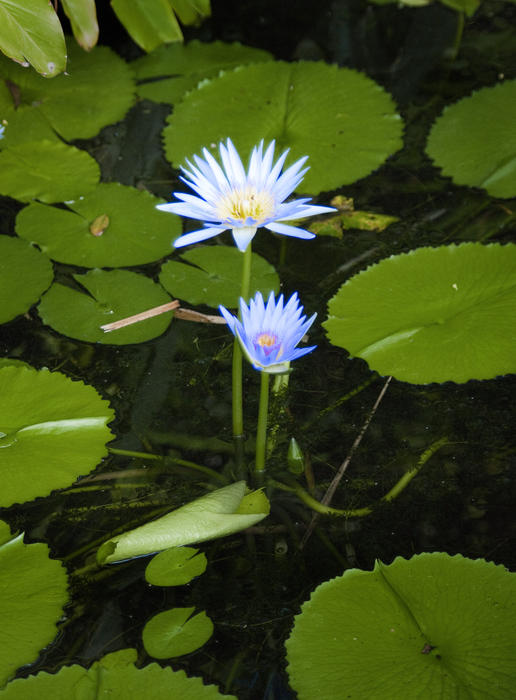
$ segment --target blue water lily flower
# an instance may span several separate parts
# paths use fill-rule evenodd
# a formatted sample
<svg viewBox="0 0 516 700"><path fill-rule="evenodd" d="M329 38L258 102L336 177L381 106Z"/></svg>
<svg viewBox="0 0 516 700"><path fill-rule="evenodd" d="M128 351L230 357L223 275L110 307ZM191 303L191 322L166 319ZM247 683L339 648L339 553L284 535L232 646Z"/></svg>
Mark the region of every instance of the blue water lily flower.
<svg viewBox="0 0 516 700"><path fill-rule="evenodd" d="M298 296L295 292L284 306L283 294L276 302L272 291L265 306L261 292L257 292L247 307L244 300L240 298L241 321L230 313L225 307L219 305L219 310L234 335L238 338L244 354L256 369L273 374L283 373L289 370L289 362L312 351L316 346L301 348L296 347L313 323L318 314L313 314L308 320L302 315L303 307L299 303Z"/></svg>
<svg viewBox="0 0 516 700"><path fill-rule="evenodd" d="M204 228L181 236L174 243L174 247L181 247L211 238L230 228L237 247L244 252L260 226L280 234L306 239L314 238L314 234L300 228L282 222L335 211L333 207L309 205L310 198L302 198L288 202L284 201L299 185L308 169L302 167L307 160L307 156L301 158L282 173L282 169L289 151L285 151L273 165L275 142L271 142L265 151L263 141L253 148L247 173L232 142L228 137L226 144L220 143L219 150L223 168L219 164L207 149L203 149L204 160L197 155L193 157L195 164L187 160L188 169L181 168L186 177L180 177L198 196L182 193L173 193L180 201L156 206L160 210L203 221Z"/></svg>

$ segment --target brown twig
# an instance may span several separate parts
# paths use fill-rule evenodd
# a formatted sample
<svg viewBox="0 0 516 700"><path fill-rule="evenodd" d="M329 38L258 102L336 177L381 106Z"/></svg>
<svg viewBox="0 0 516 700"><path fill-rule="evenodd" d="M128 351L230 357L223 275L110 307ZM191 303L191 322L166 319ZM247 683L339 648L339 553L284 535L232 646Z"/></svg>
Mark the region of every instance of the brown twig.
<svg viewBox="0 0 516 700"><path fill-rule="evenodd" d="M106 332L110 332L121 328L161 314L178 308L180 304L178 300L173 301L153 308L132 316L124 318L108 324L102 325L100 328Z"/></svg>

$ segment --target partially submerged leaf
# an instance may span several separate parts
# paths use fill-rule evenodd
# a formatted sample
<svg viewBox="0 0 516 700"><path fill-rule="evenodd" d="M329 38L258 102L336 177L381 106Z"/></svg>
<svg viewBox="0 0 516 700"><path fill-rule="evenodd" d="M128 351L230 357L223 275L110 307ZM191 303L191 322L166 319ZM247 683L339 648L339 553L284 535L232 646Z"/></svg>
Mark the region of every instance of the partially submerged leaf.
<svg viewBox="0 0 516 700"><path fill-rule="evenodd" d="M205 555L197 549L183 546L167 549L153 557L146 568L145 577L148 583L159 586L175 586L184 585L188 583L194 578L200 575L206 570L207 564L207 560Z"/></svg>
<svg viewBox="0 0 516 700"><path fill-rule="evenodd" d="M213 624L204 611L192 616L195 608L174 608L157 614L146 623L142 635L143 644L147 653L154 658L165 659L180 656L191 653L206 643L213 633Z"/></svg>
<svg viewBox="0 0 516 700"><path fill-rule="evenodd" d="M166 0L111 0L111 6L125 28L135 42L146 51L151 51L162 43L182 41L183 36L170 2Z"/></svg>
<svg viewBox="0 0 516 700"><path fill-rule="evenodd" d="M99 30L96 13L95 0L61 0L64 11L70 22L74 36L78 43L84 50L89 51L96 45L98 38Z"/></svg>

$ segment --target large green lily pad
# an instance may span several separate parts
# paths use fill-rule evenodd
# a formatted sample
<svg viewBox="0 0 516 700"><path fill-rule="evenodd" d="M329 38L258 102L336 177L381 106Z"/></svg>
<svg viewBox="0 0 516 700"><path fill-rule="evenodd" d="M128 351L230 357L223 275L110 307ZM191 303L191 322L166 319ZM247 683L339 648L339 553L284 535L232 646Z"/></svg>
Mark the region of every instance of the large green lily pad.
<svg viewBox="0 0 516 700"><path fill-rule="evenodd" d="M143 644L147 653L154 658L163 659L185 655L197 650L206 643L213 633L213 624L204 611L198 613L192 616L195 608L175 608L158 613L147 622L142 633Z"/></svg>
<svg viewBox="0 0 516 700"><path fill-rule="evenodd" d="M79 476L91 471L107 453L106 443L114 437L107 425L115 416L108 402L101 398L94 388L79 381L73 381L61 373L18 366L6 366L0 369L0 445L2 456L0 464L0 478L3 486L0 492L0 507L27 501L39 496L45 496L53 490L70 485Z"/></svg>
<svg viewBox="0 0 516 700"><path fill-rule="evenodd" d="M514 661L514 648L516 617L516 575L493 563L439 553L425 553L406 560L399 557L388 567L377 562L373 572L350 569L342 576L321 584L303 606L287 644L288 673L299 700L313 700L316 696L328 700L344 700L351 697L379 700L461 698L512 700L516 684L516 665Z"/></svg>
<svg viewBox="0 0 516 700"><path fill-rule="evenodd" d="M53 269L50 260L29 243L22 240L4 235L0 235L0 298L3 302L0 306L0 323L4 323L27 311L36 302L51 283L53 278Z"/></svg>
<svg viewBox="0 0 516 700"><path fill-rule="evenodd" d="M219 142L230 136L242 158L246 160L252 148L263 139L267 142L276 138L279 152L288 146L292 149L287 163L308 154L310 169L298 189L303 192L316 193L356 181L379 167L387 158L401 147L402 120L396 112L393 100L378 84L357 71L317 62L289 63L271 61L240 68L203 82L198 89L191 92L175 108L163 133L166 157L177 168L205 147L215 153Z"/></svg>
<svg viewBox="0 0 516 700"><path fill-rule="evenodd" d="M12 92L0 91L0 111L5 119L14 125L17 118L17 108L21 105L29 106L31 110L42 115L53 129L67 141L79 138L85 139L95 136L102 127L122 119L134 101L134 85L131 71L128 65L106 46L95 47L89 54L70 40L67 73L48 80L5 59L0 59L0 75L16 87ZM18 138L23 140L23 134L18 133ZM17 145L8 141L8 145Z"/></svg>
<svg viewBox="0 0 516 700"><path fill-rule="evenodd" d="M51 642L56 634L56 626L62 615L62 610L67 601L67 579L65 569L59 561L50 559L48 547L41 543L26 545L23 541L23 533L14 538L9 535L9 528L0 520L2 535L0 542L0 617L2 621L0 628L0 687L14 674L18 667L35 661L40 650Z"/></svg>
<svg viewBox="0 0 516 700"><path fill-rule="evenodd" d="M464 382L470 379L486 379L516 371L516 245L467 243L436 248L422 248L383 260L348 280L330 301L328 318L323 324L332 343L348 350L351 355L363 358L374 371L413 383L422 383L451 381Z"/></svg>
<svg viewBox="0 0 516 700"><path fill-rule="evenodd" d="M207 246L183 251L181 256L189 265L173 260L166 262L162 267L159 279L162 285L175 297L196 305L203 304L217 308L219 304L232 308L237 307L241 289L241 279L243 260L243 254L234 246ZM279 278L274 268L262 257L253 253L251 270L250 297L260 290L265 297L272 291L276 294L279 290Z"/></svg>
<svg viewBox="0 0 516 700"><path fill-rule="evenodd" d="M514 127L516 119L516 79L481 89L447 108L434 124L428 140L427 153L442 170L443 174L450 177L457 184L483 188L494 197L508 198L516 196L516 131Z"/></svg>
<svg viewBox="0 0 516 700"><path fill-rule="evenodd" d="M34 199L49 203L72 199L83 195L94 188L99 181L100 171L97 162L83 150L57 142L44 140L37 142L29 142L4 149L0 154L0 194L7 195L24 202L28 202Z"/></svg>
<svg viewBox="0 0 516 700"><path fill-rule="evenodd" d="M43 321L60 333L83 341L119 345L143 342L161 335L169 325L171 318L170 312L107 333L102 330L100 326L117 321L172 301L162 287L143 275L123 270L106 271L95 269L83 275L77 274L73 278L84 288L84 292L55 282L42 299L38 307L38 311Z"/></svg>
<svg viewBox="0 0 516 700"><path fill-rule="evenodd" d="M202 79L216 75L223 70L229 70L241 65L272 60L272 55L265 51L237 43L226 43L219 41L205 43L195 40L186 45L177 43L162 46L151 53L135 60L130 64L135 73L138 84L136 93L141 97L160 102L173 104L180 100L187 91L195 88Z"/></svg>
<svg viewBox="0 0 516 700"><path fill-rule="evenodd" d="M48 256L57 261L87 267L116 267L149 263L172 252L171 243L181 234L182 226L179 217L156 210L156 205L163 202L149 193L116 183L100 183L97 188L84 196L67 203L67 210L38 203L34 203L19 212L16 222L16 232L22 237L37 243Z"/></svg>
<svg viewBox="0 0 516 700"><path fill-rule="evenodd" d="M11 682L0 693L1 700L31 700L35 698L58 700L67 700L80 697L80 700L97 700L101 697L117 700L132 700L147 698L154 700L170 700L176 698L183 700L214 700L218 698L226 698L236 700L235 696L222 695L214 685L204 685L202 678L188 678L183 670L174 671L170 668L162 668L154 663L138 669L134 664L137 658L137 652L131 648L106 655L88 669L77 665L65 667L55 674L51 674L44 672Z"/></svg>

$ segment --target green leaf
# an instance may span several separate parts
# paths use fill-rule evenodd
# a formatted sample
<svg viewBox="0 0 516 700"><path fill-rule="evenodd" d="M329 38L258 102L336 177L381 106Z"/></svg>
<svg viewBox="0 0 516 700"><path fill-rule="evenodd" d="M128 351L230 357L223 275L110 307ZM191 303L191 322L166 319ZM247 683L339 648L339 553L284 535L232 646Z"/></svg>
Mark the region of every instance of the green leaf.
<svg viewBox="0 0 516 700"><path fill-rule="evenodd" d="M145 191L115 183L100 183L96 189L75 200L67 202L67 210L35 203L21 210L16 219L16 232L23 238L37 243L48 256L57 261L87 267L115 267L149 263L172 252L171 244L181 233L182 226L179 217L156 210L156 205L163 201Z"/></svg>
<svg viewBox="0 0 516 700"><path fill-rule="evenodd" d="M148 55L135 60L131 64L138 82L137 93L141 98L146 98L154 101L175 104L189 90L194 89L202 79L218 75L220 71L234 68L240 65L270 60L273 56L265 51L235 43L226 43L218 41L206 43L195 40L185 45L176 43L160 47Z"/></svg>
<svg viewBox="0 0 516 700"><path fill-rule="evenodd" d="M303 192L316 193L354 182L376 169L393 153L401 147L402 121L391 98L377 83L355 71L319 62L289 63L271 61L240 68L203 83L176 106L163 133L166 157L177 168L204 147L215 153L218 143L230 136L243 159L260 140L276 139L278 149L292 148L287 165L302 156L309 155L309 169L299 190Z"/></svg>
<svg viewBox="0 0 516 700"><path fill-rule="evenodd" d="M139 669L134 666L137 654L133 649L114 652L107 655L87 669L77 665L64 667L56 674L41 672L36 675L13 681L0 693L1 700L31 700L35 698L58 700L67 700L78 698L82 700L97 700L101 697L117 700L121 698L148 698L151 691L152 700L169 700L176 698L183 700L214 700L218 698L236 700L235 696L221 695L214 685L204 685L202 678L188 678L183 670L175 671L169 668L160 668L155 662Z"/></svg>
<svg viewBox="0 0 516 700"><path fill-rule="evenodd" d="M329 317L323 324L332 343L348 350L351 355L365 359L373 370L407 382L420 383L452 381L464 382L470 379L486 379L516 371L516 327L513 321L516 314L516 245L466 243L435 248L421 248L383 260L348 280L329 302Z"/></svg>
<svg viewBox="0 0 516 700"><path fill-rule="evenodd" d="M210 16L211 12L210 4L210 0L169 0L172 7L182 24L189 25L198 25L206 17Z"/></svg>
<svg viewBox="0 0 516 700"><path fill-rule="evenodd" d="M213 633L213 624L204 611L191 617L195 607L189 608L174 608L157 614L148 621L143 629L142 638L145 650L150 656L160 659L170 658L188 654L196 650L206 643Z"/></svg>
<svg viewBox="0 0 516 700"><path fill-rule="evenodd" d="M168 549L154 556L147 566L145 573L145 577L148 583L159 586L175 586L187 584L194 578L202 574L206 570L207 564L206 556L197 549L189 547L178 547Z"/></svg>
<svg viewBox="0 0 516 700"><path fill-rule="evenodd" d="M238 509L245 495L246 485L244 481L239 481L214 491L187 504L156 520L112 538L103 544L97 552L97 560L99 564L112 563L166 549L222 537L250 527L265 518L269 511L268 500L261 512L241 514Z"/></svg>
<svg viewBox="0 0 516 700"><path fill-rule="evenodd" d="M87 290L87 294L55 282L44 296L38 307L38 312L44 322L58 332L83 341L119 345L144 342L160 335L165 331L171 320L170 314L163 314L108 333L102 331L101 326L142 312L169 302L170 298L162 288L150 279L140 274L123 270L106 271L95 269L83 275L74 275L74 279Z"/></svg>
<svg viewBox="0 0 516 700"><path fill-rule="evenodd" d="M182 41L183 36L180 28L169 1L165 0L111 0L111 5L119 19L135 42L146 51L151 51L159 45L166 42Z"/></svg>
<svg viewBox="0 0 516 700"><path fill-rule="evenodd" d="M484 188L491 196L505 198L516 196L516 131L514 127L516 116L516 80L502 82L492 87L483 88L469 96L450 106L446 107L443 113L434 123L427 144L427 153L442 170L443 175L450 177L456 184Z"/></svg>
<svg viewBox="0 0 516 700"><path fill-rule="evenodd" d="M94 188L98 182L100 175L99 167L95 160L84 151L58 142L43 141L39 142L30 142L0 151L0 194L7 195L24 202L38 199L43 202L57 202L81 196Z"/></svg>
<svg viewBox="0 0 516 700"><path fill-rule="evenodd" d="M134 85L131 68L109 48L100 45L87 54L73 42L69 48L67 73L49 81L6 60L0 61L0 75L15 86L6 103L6 92L0 93L0 106L4 109L9 106L10 110L6 115L10 125L16 122L18 108L23 105L40 114L59 135L68 141L79 138L86 139L94 136L105 126L121 120L134 101Z"/></svg>
<svg viewBox="0 0 516 700"><path fill-rule="evenodd" d="M459 12L464 12L470 18L476 11L480 5L480 0L440 0L444 5L449 7Z"/></svg>
<svg viewBox="0 0 516 700"><path fill-rule="evenodd" d="M0 617L2 621L0 628L0 644L2 651L0 658L0 687L14 674L18 667L32 662L37 659L39 651L53 640L57 632L56 626L63 614L63 607L67 601L67 579L65 569L59 561L50 559L48 547L42 543L25 545L22 534L16 537L2 538L0 546ZM4 535L6 524L0 521Z"/></svg>
<svg viewBox="0 0 516 700"><path fill-rule="evenodd" d="M0 297L2 301L0 308L0 323L4 323L27 311L32 305L38 301L41 295L51 284L53 277L53 269L50 260L30 244L17 238L0 235Z"/></svg>
<svg viewBox="0 0 516 700"><path fill-rule="evenodd" d="M205 304L217 308L219 304L232 308L237 307L241 289L241 276L243 260L243 254L234 246L206 246L188 250L182 253L182 259L191 264L187 265L181 262L169 261L163 265L159 278L162 285L174 297L182 299L193 305ZM253 253L251 270L250 297L260 290L265 297L272 291L276 294L279 290L279 278L273 267L261 257Z"/></svg>
<svg viewBox="0 0 516 700"><path fill-rule="evenodd" d="M66 65L66 49L64 37L60 22L51 4L46 0L0 0L0 50L10 58L26 66L30 64L45 77L51 77L64 70Z"/></svg>
<svg viewBox="0 0 516 700"><path fill-rule="evenodd" d="M10 102L10 97L4 100L0 83L0 108L2 115L2 121L6 123L8 128L4 131L4 136L0 141L0 149L4 149L8 147L18 146L22 144L41 141L51 141L57 143L61 143L60 139L48 122L45 116L33 108L25 105L20 105L15 111Z"/></svg>
<svg viewBox="0 0 516 700"><path fill-rule="evenodd" d="M64 11L70 22L75 39L82 48L87 51L91 50L97 43L99 30L96 13L95 0L61 0Z"/></svg>
<svg viewBox="0 0 516 700"><path fill-rule="evenodd" d="M114 412L92 387L70 379L61 373L16 366L6 366L0 369L0 444L2 456L0 467L2 486L0 493L0 507L27 501L39 496L45 496L53 490L70 485L79 476L92 470L107 453L106 443L113 437L107 425L114 417Z"/></svg>
<svg viewBox="0 0 516 700"><path fill-rule="evenodd" d="M350 569L342 576L321 584L303 606L286 645L290 681L300 700L311 700L316 697L332 700L354 697L372 700L427 700L435 698L465 698L507 700L513 699L516 680L516 666L514 662L514 627L516 623L516 575L493 563L439 553L425 553L406 560L399 557L389 566L377 563L373 572Z"/></svg>

